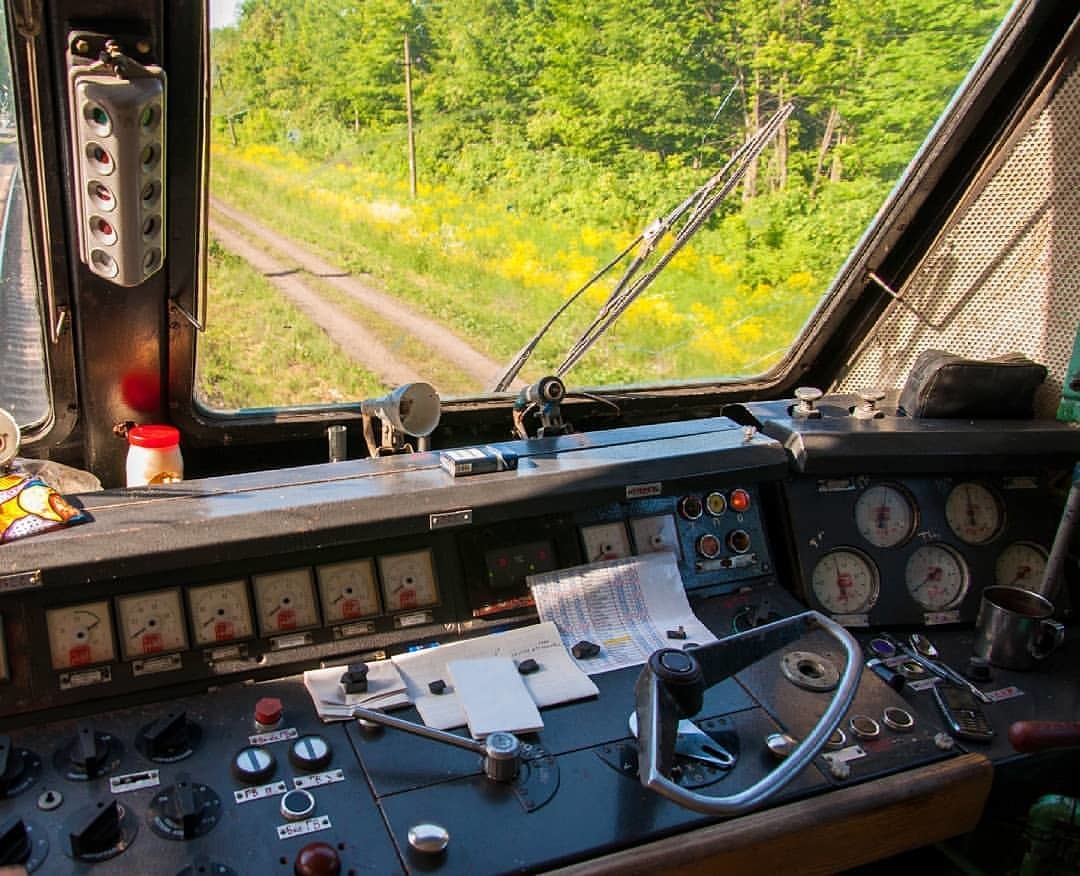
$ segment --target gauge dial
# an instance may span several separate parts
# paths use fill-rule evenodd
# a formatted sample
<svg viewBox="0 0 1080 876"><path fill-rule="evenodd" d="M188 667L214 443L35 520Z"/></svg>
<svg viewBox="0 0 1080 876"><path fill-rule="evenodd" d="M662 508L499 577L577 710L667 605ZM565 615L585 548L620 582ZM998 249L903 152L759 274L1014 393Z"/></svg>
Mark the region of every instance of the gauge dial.
<svg viewBox="0 0 1080 876"><path fill-rule="evenodd" d="M920 606L929 611L939 611L954 607L961 602L968 589L968 575L965 563L956 551L944 544L928 544L917 549L908 560L905 572L905 582L909 593Z"/></svg>
<svg viewBox="0 0 1080 876"><path fill-rule="evenodd" d="M425 607L439 603L439 595L435 577L431 552L427 550L379 557L378 562L382 586L383 601L388 611L395 612Z"/></svg>
<svg viewBox="0 0 1080 876"><path fill-rule="evenodd" d="M999 556L996 563L995 576L995 584L1021 587L1027 589L1038 589L1045 575L1047 560L1046 551L1038 545L1027 542L1016 542L1006 547Z"/></svg>
<svg viewBox="0 0 1080 876"><path fill-rule="evenodd" d="M624 558L631 556L631 549L625 525L621 522L615 522L581 526L581 536L586 558L588 563Z"/></svg>
<svg viewBox="0 0 1080 876"><path fill-rule="evenodd" d="M46 621L53 668L58 670L75 668L115 660L115 654L108 600L46 610Z"/></svg>
<svg viewBox="0 0 1080 876"><path fill-rule="evenodd" d="M256 610L260 631L264 635L272 635L277 633L308 629L319 625L319 616L311 570L307 567L253 576Z"/></svg>
<svg viewBox="0 0 1080 876"><path fill-rule="evenodd" d="M865 490L856 501L854 515L858 531L869 542L877 547L888 548L897 546L907 541L915 528L916 516L914 504L905 491L891 484L876 484Z"/></svg>
<svg viewBox="0 0 1080 876"><path fill-rule="evenodd" d="M820 605L831 614L857 614L866 612L876 603L879 593L879 581L877 569L872 562L860 552L850 549L837 549L825 554L817 563L812 574L812 590Z"/></svg>
<svg viewBox="0 0 1080 876"><path fill-rule="evenodd" d="M359 559L316 567L323 611L326 622L331 624L358 618L368 617L379 614L379 603L373 561L369 559Z"/></svg>
<svg viewBox="0 0 1080 876"><path fill-rule="evenodd" d="M117 598L118 621L123 657L129 660L156 654L185 650L188 646L179 589L170 589L148 593L133 594Z"/></svg>
<svg viewBox="0 0 1080 876"><path fill-rule="evenodd" d="M251 637L253 633L250 604L245 580L226 582L190 588L188 594L195 640L200 645L220 644Z"/></svg>
<svg viewBox="0 0 1080 876"><path fill-rule="evenodd" d="M665 514L634 519L630 521L630 526L637 549L637 554L644 554L658 552L671 552L677 555L680 553L678 534L674 516L670 514Z"/></svg>
<svg viewBox="0 0 1080 876"><path fill-rule="evenodd" d="M1001 502L991 490L981 484L973 482L965 482L957 485L951 490L946 500L945 509L946 520L951 529L960 539L970 544L983 544L993 539L1000 531L1004 522L1004 511Z"/></svg>

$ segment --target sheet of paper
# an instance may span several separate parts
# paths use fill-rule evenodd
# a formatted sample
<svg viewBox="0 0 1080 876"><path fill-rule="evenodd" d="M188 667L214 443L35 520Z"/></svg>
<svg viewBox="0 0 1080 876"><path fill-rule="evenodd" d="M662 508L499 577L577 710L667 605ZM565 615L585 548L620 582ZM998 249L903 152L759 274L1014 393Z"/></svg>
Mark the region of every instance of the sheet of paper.
<svg viewBox="0 0 1080 876"><path fill-rule="evenodd" d="M391 660L368 662L368 693L350 695L347 702L340 684L341 675L347 670L347 666L328 667L323 669L306 671L302 678L322 721L343 720L353 717L353 706L384 710L410 705L405 682Z"/></svg>
<svg viewBox="0 0 1080 876"><path fill-rule="evenodd" d="M663 648L682 647L691 642L702 645L716 641L715 637L693 613L688 603L675 554L663 552L583 566L530 576L527 580L542 620L554 622L567 649L584 640L601 646L600 654L594 658L574 661L585 672L598 673L644 663L654 651ZM668 638L667 631L683 628L687 639Z"/></svg>
<svg viewBox="0 0 1080 876"><path fill-rule="evenodd" d="M442 645L424 650L393 656L392 660L398 668L406 684L408 694L426 725L440 729L450 729L467 725L466 714L454 690L447 666L448 661L488 657L507 657L517 662L532 657L539 665L539 671L523 677L525 685L537 706L544 707L598 695L598 688L576 665L565 649L554 624L542 623L504 632ZM442 695L431 694L427 685L437 679L443 680L448 686Z"/></svg>
<svg viewBox="0 0 1080 876"><path fill-rule="evenodd" d="M488 734L498 731L521 733L537 731L543 727L541 716L514 661L507 657L489 657L483 658L448 661L447 668L457 696L465 712L470 733L476 739L484 739Z"/></svg>

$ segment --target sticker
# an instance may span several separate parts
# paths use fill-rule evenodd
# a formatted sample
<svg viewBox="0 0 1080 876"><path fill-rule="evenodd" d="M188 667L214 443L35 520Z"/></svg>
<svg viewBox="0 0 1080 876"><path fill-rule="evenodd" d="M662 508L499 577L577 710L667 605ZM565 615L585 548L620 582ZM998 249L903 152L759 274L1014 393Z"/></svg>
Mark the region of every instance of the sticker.
<svg viewBox="0 0 1080 876"><path fill-rule="evenodd" d="M295 777L293 780L294 787L298 789L309 789L340 782L346 780L342 769L328 771L304 776Z"/></svg>
<svg viewBox="0 0 1080 876"><path fill-rule="evenodd" d="M638 499L643 498L658 497L662 495L662 482L654 482L654 483L631 485L626 486L625 493L627 499Z"/></svg>
<svg viewBox="0 0 1080 876"><path fill-rule="evenodd" d="M326 830L332 827L329 816L323 815L301 821L279 825L276 829L279 840L281 840Z"/></svg>
<svg viewBox="0 0 1080 876"><path fill-rule="evenodd" d="M250 745L259 746L295 739L299 736L298 730L294 728L286 728L266 733L252 735L248 737Z"/></svg>
<svg viewBox="0 0 1080 876"><path fill-rule="evenodd" d="M823 759L830 763L843 763L862 758L866 756L866 752L858 745L851 745L833 752L827 752L822 754Z"/></svg>
<svg viewBox="0 0 1080 876"><path fill-rule="evenodd" d="M276 637L270 640L271 650L282 650L310 645L313 641L312 637L310 633L305 632Z"/></svg>
<svg viewBox="0 0 1080 876"><path fill-rule="evenodd" d="M234 799L237 804L241 804L271 797L282 795L288 791L288 787L284 781L278 781L260 786L252 787L234 791Z"/></svg>
<svg viewBox="0 0 1080 876"><path fill-rule="evenodd" d="M926 626L958 623L961 621L960 610L948 610L950 611L932 612L924 613L924 622Z"/></svg>
<svg viewBox="0 0 1080 876"><path fill-rule="evenodd" d="M412 614L399 616L395 618L395 625L400 628L408 628L423 625L432 621L434 617L428 612L421 612Z"/></svg>
<svg viewBox="0 0 1080 876"><path fill-rule="evenodd" d="M111 682L111 670L108 666L103 668L60 674L59 683L61 690L68 690L98 684Z"/></svg>
<svg viewBox="0 0 1080 876"><path fill-rule="evenodd" d="M868 627L870 624L868 614L837 614L832 616L835 621L845 627Z"/></svg>
<svg viewBox="0 0 1080 876"><path fill-rule="evenodd" d="M172 654L144 660L136 660L132 665L132 670L135 677L181 669L183 665L181 654Z"/></svg>
<svg viewBox="0 0 1080 876"><path fill-rule="evenodd" d="M997 690L988 692L987 695L993 702L999 702L1015 698L1023 695L1025 693L1022 690L1014 686L1008 686Z"/></svg>
<svg viewBox="0 0 1080 876"><path fill-rule="evenodd" d="M151 787L156 787L160 785L159 770L154 769L109 778L110 789L113 794L125 793Z"/></svg>

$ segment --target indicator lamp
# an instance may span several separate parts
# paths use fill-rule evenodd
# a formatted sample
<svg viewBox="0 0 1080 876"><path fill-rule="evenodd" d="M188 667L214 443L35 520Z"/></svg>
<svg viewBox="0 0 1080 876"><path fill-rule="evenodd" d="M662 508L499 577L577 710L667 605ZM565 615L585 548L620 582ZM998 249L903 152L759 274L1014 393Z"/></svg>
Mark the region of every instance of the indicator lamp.
<svg viewBox="0 0 1080 876"><path fill-rule="evenodd" d="M730 493L729 503L732 510L738 513L742 513L746 511L750 508L751 502L750 494L744 489L740 488L736 488Z"/></svg>

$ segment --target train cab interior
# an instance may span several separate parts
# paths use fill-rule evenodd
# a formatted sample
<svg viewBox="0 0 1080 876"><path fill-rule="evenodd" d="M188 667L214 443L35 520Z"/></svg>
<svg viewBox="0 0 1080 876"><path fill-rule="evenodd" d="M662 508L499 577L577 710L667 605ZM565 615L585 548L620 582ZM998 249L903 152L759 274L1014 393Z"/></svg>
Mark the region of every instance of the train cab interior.
<svg viewBox="0 0 1080 876"><path fill-rule="evenodd" d="M116 874L871 873L1080 873L1080 567L1080 36L1076 3L1058 0L1002 2L911 155L894 161L885 140L860 153L822 103L747 100L740 138L715 145L716 166L679 169L702 186L625 247L632 264L561 366L538 351L551 326L521 328L524 304L494 295L473 318L482 286L364 319L347 316L343 297L302 304L303 292L380 276L386 292L420 271L426 214L457 198L405 183L367 201L382 222L409 215L389 236L407 263L384 273L331 258L337 226L316 230L311 250L285 258L277 240L312 203L340 205L347 171L358 192L376 178L306 151L329 130L320 82L349 97L343 131L375 143L377 89L370 21L412 15L403 55L377 67L393 82L410 77L408 147L416 108L421 165L436 139L449 176L480 154L445 118L513 126L465 101L438 73L452 56L462 72L481 40L453 15L510 13L518 22L485 88L525 82L526 19L554 46L541 72L566 89L610 74L570 56L571 3L242 2L232 7L203 0L3 0L6 40L0 110L3 228L0 234L0 872ZM634 318L662 345L678 296L640 293L690 252L689 233L721 233L798 141L807 198L872 161L896 164L896 178L845 251L816 255L835 266L784 342L727 371L668 373L611 363ZM794 306L779 297L754 314L693 305L695 341L740 352ZM769 7L820 49L843 21L876 17L858 4L777 2ZM291 310L278 351L242 346L269 330L228 283L257 288L292 296L318 343ZM346 332L378 362L380 383L343 383L322 396L325 338L343 346ZM230 353L276 392L295 380L310 396L229 397L217 358ZM410 322L418 338L434 316L445 320L425 341L431 372L389 368L411 341L378 340L377 325ZM885 133L932 65L916 53L874 113ZM480 390L457 379L488 360L459 343L469 319L495 337L485 354L510 363ZM626 54L655 59L690 26L635 9L649 38ZM585 108L558 148L598 149L604 117ZM713 87L713 131L764 74ZM517 202L483 222L487 237L527 225L524 182ZM543 97L522 135L542 139L564 105ZM522 289L571 269L528 252ZM451 257L466 233L441 216L433 226ZM710 28L719 21L746 0L697 9ZM840 195L831 208L801 228L845 219ZM757 247L785 232L740 225ZM861 67L892 50L882 42L859 49ZM326 49L338 24L355 50ZM760 284L739 293L746 304L775 292ZM894 0L881 8L919 10L924 0ZM309 90L284 110L280 89ZM780 29L761 40L783 54ZM577 370L599 354L607 370Z"/></svg>

